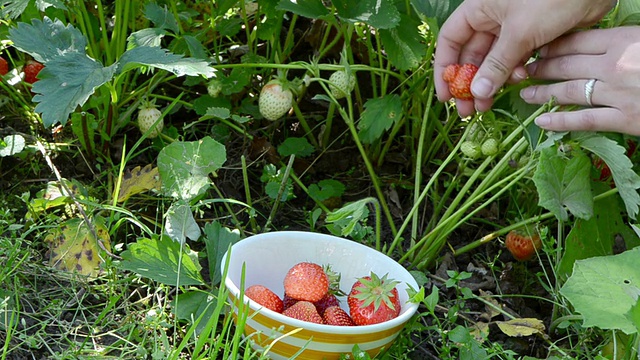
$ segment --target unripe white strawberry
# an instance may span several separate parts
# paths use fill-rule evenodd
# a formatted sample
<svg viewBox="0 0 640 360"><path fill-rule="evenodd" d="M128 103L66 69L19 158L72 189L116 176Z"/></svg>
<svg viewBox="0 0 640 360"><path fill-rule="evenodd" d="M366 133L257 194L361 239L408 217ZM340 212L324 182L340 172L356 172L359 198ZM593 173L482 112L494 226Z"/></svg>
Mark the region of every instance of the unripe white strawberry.
<svg viewBox="0 0 640 360"><path fill-rule="evenodd" d="M208 84L207 87L207 91L210 96L215 98L219 95L222 90L222 85L220 81L216 79L212 79Z"/></svg>
<svg viewBox="0 0 640 360"><path fill-rule="evenodd" d="M293 99L293 95L291 91L284 88L279 80L272 80L265 85L262 89L259 98L259 111L267 120L275 121L287 113L292 107Z"/></svg>
<svg viewBox="0 0 640 360"><path fill-rule="evenodd" d="M498 141L494 138L488 138L482 143L481 147L481 151L484 156L493 156L497 154L499 150L499 146Z"/></svg>
<svg viewBox="0 0 640 360"><path fill-rule="evenodd" d="M461 145L460 150L464 155L465 156L471 159L475 159L479 157L481 154L481 148L479 144L474 141L464 141Z"/></svg>
<svg viewBox="0 0 640 360"><path fill-rule="evenodd" d="M154 138L158 136L162 131L164 127L164 120L160 119L162 115L161 111L158 110L153 102L144 101L140 107L137 119L139 128L142 134L148 133L148 138Z"/></svg>
<svg viewBox="0 0 640 360"><path fill-rule="evenodd" d="M328 82L330 82L329 87L333 96L337 99L341 99L347 97L355 87L356 79L354 74L342 70L334 72L330 77Z"/></svg>

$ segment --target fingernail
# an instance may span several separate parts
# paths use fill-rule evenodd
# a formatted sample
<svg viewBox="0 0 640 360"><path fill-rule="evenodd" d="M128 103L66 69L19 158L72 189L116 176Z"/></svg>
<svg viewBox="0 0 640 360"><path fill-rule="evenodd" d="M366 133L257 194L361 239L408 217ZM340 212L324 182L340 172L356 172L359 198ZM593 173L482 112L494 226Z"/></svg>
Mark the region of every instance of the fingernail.
<svg viewBox="0 0 640 360"><path fill-rule="evenodd" d="M474 96L480 98L484 98L486 99L491 97L494 93L494 87L492 83L489 79L483 78L478 78L473 81L471 86L471 90Z"/></svg>
<svg viewBox="0 0 640 360"><path fill-rule="evenodd" d="M535 120L535 124L541 127L543 127L548 126L551 122L551 121L550 117L546 115L544 115L537 117Z"/></svg>
<svg viewBox="0 0 640 360"><path fill-rule="evenodd" d="M530 100L534 97L535 93L535 87L529 87L522 89L520 92L520 97L525 100Z"/></svg>

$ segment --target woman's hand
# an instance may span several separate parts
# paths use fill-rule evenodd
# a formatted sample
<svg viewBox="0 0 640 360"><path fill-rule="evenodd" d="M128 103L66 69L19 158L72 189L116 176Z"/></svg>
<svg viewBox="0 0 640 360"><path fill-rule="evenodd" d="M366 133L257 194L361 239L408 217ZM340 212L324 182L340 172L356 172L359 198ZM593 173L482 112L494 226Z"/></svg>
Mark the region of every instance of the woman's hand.
<svg viewBox="0 0 640 360"><path fill-rule="evenodd" d="M453 13L440 29L436 50L434 68L437 94L440 101L445 101L451 98L447 85L442 79L442 72L447 65L454 63L472 63L480 66L472 85L472 90L475 100L458 100L457 105L460 115L465 116L473 114L474 110L485 111L491 107L493 94L510 78L516 82L524 79L527 75L522 65L529 57L533 50L551 41L574 27L592 24L598 21L616 2L609 0L465 0Z"/></svg>
<svg viewBox="0 0 640 360"><path fill-rule="evenodd" d="M593 30L574 33L560 38L540 50L540 60L529 65L527 69L532 78L559 81L549 85L540 85L528 87L521 91L521 97L529 103L542 104L554 97L559 104L574 104L588 107L580 110L544 114L536 119L536 124L545 129L558 131L577 130L600 131L612 131L636 135L640 135L640 27L620 27L611 29ZM590 94L586 86L591 79L592 88ZM591 105L586 99L590 96Z"/></svg>

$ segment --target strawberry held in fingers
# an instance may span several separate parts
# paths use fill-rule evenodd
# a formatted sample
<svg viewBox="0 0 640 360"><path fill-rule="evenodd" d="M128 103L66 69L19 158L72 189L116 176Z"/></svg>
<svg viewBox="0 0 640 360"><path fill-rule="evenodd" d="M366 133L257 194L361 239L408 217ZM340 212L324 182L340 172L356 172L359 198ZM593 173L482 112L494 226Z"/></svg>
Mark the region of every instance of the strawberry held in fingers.
<svg viewBox="0 0 640 360"><path fill-rule="evenodd" d="M399 314L401 309L397 287L398 281L388 279L386 275L380 278L372 272L371 275L358 279L352 287L347 299L351 317L356 325L368 325L380 323L396 318Z"/></svg>
<svg viewBox="0 0 640 360"><path fill-rule="evenodd" d="M260 285L252 285L245 290L245 296L256 302L264 307L276 312L282 313L284 309L284 305L280 297L268 288L264 286Z"/></svg>
<svg viewBox="0 0 640 360"><path fill-rule="evenodd" d="M471 64L466 64L462 65L456 64L451 64L446 67L443 73L443 80L449 84L449 91L454 98L464 100L470 100L474 98L471 92L471 83L478 69L477 65Z"/></svg>

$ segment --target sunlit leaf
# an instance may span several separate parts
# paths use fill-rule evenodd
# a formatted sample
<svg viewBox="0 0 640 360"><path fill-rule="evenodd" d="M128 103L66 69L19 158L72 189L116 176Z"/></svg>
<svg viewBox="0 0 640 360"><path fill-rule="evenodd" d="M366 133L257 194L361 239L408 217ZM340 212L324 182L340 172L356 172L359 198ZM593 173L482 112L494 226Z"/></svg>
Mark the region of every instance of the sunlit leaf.
<svg viewBox="0 0 640 360"><path fill-rule="evenodd" d="M436 18L438 26L441 26L454 10L461 4L463 0L449 0L445 1L439 0L411 0L411 4L420 16L427 18Z"/></svg>
<svg viewBox="0 0 640 360"><path fill-rule="evenodd" d="M146 28L141 30L131 33L127 39L127 49L132 49L136 47L146 46L151 47L159 47L161 44L162 38L166 35L166 31L162 29L156 28Z"/></svg>
<svg viewBox="0 0 640 360"><path fill-rule="evenodd" d="M160 190L161 186L158 168L151 165L152 164L148 164L143 167L138 166L133 169L125 171L123 175L118 196L118 202L122 202L126 200L131 196L139 193L151 190Z"/></svg>
<svg viewBox="0 0 640 360"><path fill-rule="evenodd" d="M140 46L126 51L119 59L117 71L119 73L138 67L144 66L148 66L168 71L180 76L188 75L191 76L197 76L202 75L211 78L214 74L214 69L204 60L192 58L186 58L180 55L170 53L168 50L157 47L145 46Z"/></svg>
<svg viewBox="0 0 640 360"><path fill-rule="evenodd" d="M184 243L187 238L196 241L200 236L201 232L199 227L195 220L189 204L182 201L174 202L167 211L165 221L165 233L172 239L180 243Z"/></svg>
<svg viewBox="0 0 640 360"><path fill-rule="evenodd" d="M339 16L345 20L352 22L364 22L373 27L379 29L388 29L396 27L401 21L401 17L397 8L393 2L389 0L361 0L357 1L341 0L334 0L332 2L336 9ZM413 31L417 31L417 28Z"/></svg>
<svg viewBox="0 0 640 360"><path fill-rule="evenodd" d="M92 224L98 239L94 235L90 227L83 219L77 218L73 218L64 222L58 227L52 228L46 236L45 240L49 245L49 264L59 269L84 275L96 276L99 272L99 267L103 260L100 255L103 246L107 251L110 251L110 238L108 230L105 226L103 218L97 217L92 220ZM103 243L101 247L98 242Z"/></svg>
<svg viewBox="0 0 640 360"><path fill-rule="evenodd" d="M621 330L627 334L631 334L637 331L636 327L627 314L638 302L640 294L640 267L638 267L638 259L640 259L640 246L620 254L607 256L597 257L576 261L572 274L559 292L568 299L578 313L583 314L583 327L597 327L603 329L614 329Z"/></svg>
<svg viewBox="0 0 640 360"><path fill-rule="evenodd" d="M521 318L505 321L496 321L496 323L502 332L507 335L513 337L519 337L530 336L536 334L544 335L545 327L542 321L538 319L534 318Z"/></svg>
<svg viewBox="0 0 640 360"><path fill-rule="evenodd" d="M13 46L19 50L28 53L36 60L48 66L48 62L53 59L62 55L73 53L84 55L87 44L86 39L82 33L71 25L66 26L59 20L52 20L45 16L43 20L35 19L29 24L20 22L9 30L9 39L13 42Z"/></svg>
<svg viewBox="0 0 640 360"><path fill-rule="evenodd" d="M20 153L25 147L26 142L23 136L18 134L14 135L8 135L3 138L4 145L0 145L0 157L4 157L14 155Z"/></svg>
<svg viewBox="0 0 640 360"><path fill-rule="evenodd" d="M295 14L305 17L314 19L318 19L330 15L328 10L321 0L281 0L276 8L279 10L289 11Z"/></svg>

